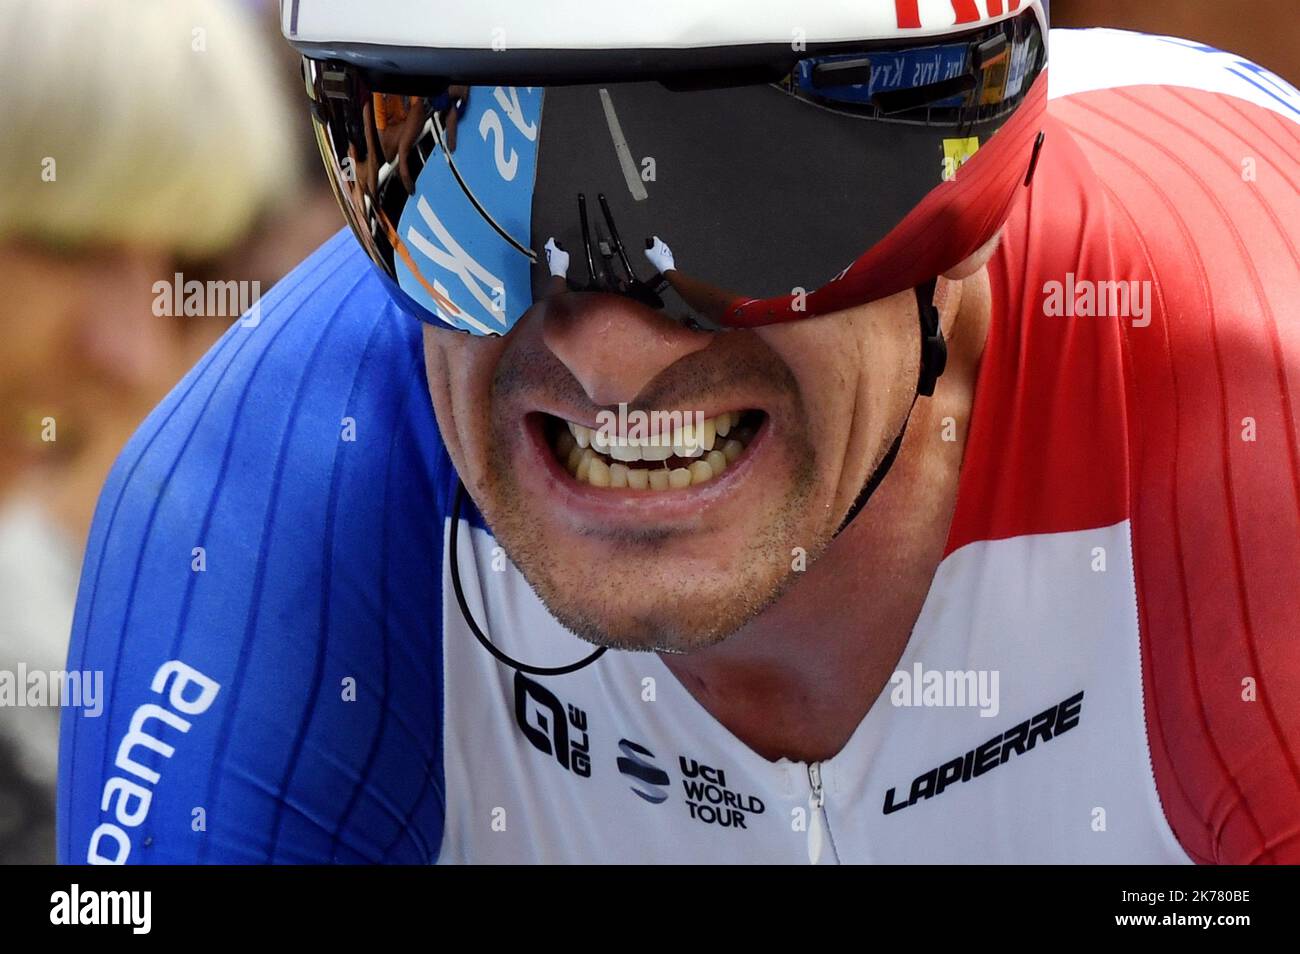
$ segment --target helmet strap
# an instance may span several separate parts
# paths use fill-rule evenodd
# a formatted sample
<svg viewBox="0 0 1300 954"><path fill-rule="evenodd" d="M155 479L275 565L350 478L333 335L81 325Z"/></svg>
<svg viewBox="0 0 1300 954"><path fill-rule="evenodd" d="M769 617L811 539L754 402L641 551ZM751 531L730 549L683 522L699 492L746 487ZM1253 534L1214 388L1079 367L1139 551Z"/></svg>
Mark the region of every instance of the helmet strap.
<svg viewBox="0 0 1300 954"><path fill-rule="evenodd" d="M915 288L918 306L921 338L921 354L917 390L918 396L930 397L934 394L935 388L947 365L947 347L942 331L939 311L934 302L937 286L937 279L930 279Z"/></svg>
<svg viewBox="0 0 1300 954"><path fill-rule="evenodd" d="M870 476L833 537L838 537L863 509L879 487L897 459L912 413L919 398L933 396L937 383L947 367L947 346L942 331L939 312L934 302L938 279L930 279L915 288L918 305L921 343L920 365L916 393L898 434L889 450Z"/></svg>

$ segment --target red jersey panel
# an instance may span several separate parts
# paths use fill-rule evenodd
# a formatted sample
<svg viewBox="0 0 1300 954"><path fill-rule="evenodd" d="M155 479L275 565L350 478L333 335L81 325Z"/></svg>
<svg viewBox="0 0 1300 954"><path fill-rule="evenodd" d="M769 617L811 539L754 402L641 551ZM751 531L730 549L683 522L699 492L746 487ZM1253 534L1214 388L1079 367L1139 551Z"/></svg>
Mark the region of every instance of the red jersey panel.
<svg viewBox="0 0 1300 954"><path fill-rule="evenodd" d="M1200 862L1300 862L1300 302L1300 94L1244 61L1196 46L1141 36L1158 65L1171 56L1167 82L1156 84L1138 68L1111 78L1068 76L1050 107L1046 144L1032 188L1015 210L991 270L997 314L987 343L949 550L977 541L1130 522L1143 660L1144 706L1154 774L1165 814L1185 851ZM1071 70L1107 72L1135 35L1093 31L1067 41L1073 48L1093 44L1099 56L1071 55Z"/></svg>

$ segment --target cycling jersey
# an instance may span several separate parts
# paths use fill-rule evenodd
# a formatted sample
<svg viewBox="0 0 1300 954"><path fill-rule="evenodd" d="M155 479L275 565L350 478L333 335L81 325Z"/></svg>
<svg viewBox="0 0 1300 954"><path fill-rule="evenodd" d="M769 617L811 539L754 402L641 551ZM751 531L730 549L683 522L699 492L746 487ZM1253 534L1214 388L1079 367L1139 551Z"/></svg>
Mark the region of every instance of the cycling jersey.
<svg viewBox="0 0 1300 954"><path fill-rule="evenodd" d="M104 671L107 701L101 718L66 709L61 744L59 856L67 862L1250 862L1300 862L1300 596L1300 473L1294 385L1300 366L1300 93L1240 58L1181 41L1104 31L1055 32L1045 148L990 267L993 305L947 549L896 672L841 752L818 764L763 759L695 702L655 654L614 652L560 677L527 677L493 659L475 640L460 605L511 655L543 667L578 660L592 649L555 622L468 502L456 513L457 483L429 405L419 325L393 307L351 236L336 236L271 292L258 323L234 327L139 429L105 485L85 559L68 669ZM981 705L947 705L931 673L959 673Z"/></svg>

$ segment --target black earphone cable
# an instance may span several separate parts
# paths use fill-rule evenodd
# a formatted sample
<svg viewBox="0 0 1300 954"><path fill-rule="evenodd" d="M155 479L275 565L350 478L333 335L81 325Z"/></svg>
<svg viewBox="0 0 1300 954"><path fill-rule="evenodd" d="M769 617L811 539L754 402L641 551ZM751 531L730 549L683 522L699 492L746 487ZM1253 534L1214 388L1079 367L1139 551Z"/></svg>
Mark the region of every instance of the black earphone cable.
<svg viewBox="0 0 1300 954"><path fill-rule="evenodd" d="M931 397L947 365L947 348L942 333L938 309L933 304L938 280L931 280L916 287L921 337L920 367L916 391L901 428L891 447L869 478L837 530L833 538L837 538L861 512L874 494L896 461L905 437L911 416L920 397Z"/></svg>
<svg viewBox="0 0 1300 954"><path fill-rule="evenodd" d="M466 490L463 481L458 480L450 529L449 552L453 588L461 612L468 626L481 645L499 661L519 671L540 676L558 676L576 671L596 661L606 652L607 647L600 647L583 659L565 666L553 667L540 667L518 661L493 644L474 619L465 598L459 571L458 550L458 535L461 513Z"/></svg>

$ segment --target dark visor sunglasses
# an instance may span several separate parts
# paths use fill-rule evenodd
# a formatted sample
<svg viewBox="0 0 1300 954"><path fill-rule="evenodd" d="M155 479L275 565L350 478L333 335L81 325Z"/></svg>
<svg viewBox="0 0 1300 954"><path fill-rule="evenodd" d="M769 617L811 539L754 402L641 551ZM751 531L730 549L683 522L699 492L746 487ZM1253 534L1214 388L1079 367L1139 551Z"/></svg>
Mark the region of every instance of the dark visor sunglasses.
<svg viewBox="0 0 1300 954"><path fill-rule="evenodd" d="M832 313L924 285L973 254L995 235L1036 161L1046 97L1046 46L1041 24L1033 10L966 33L928 39L674 51L620 57L610 51L498 70L485 55L422 63L418 50L373 66L305 55L304 68L317 136L337 196L360 242L386 279L397 302L420 320L478 335L504 335L536 303L561 293L619 294L696 328L750 327Z"/></svg>

